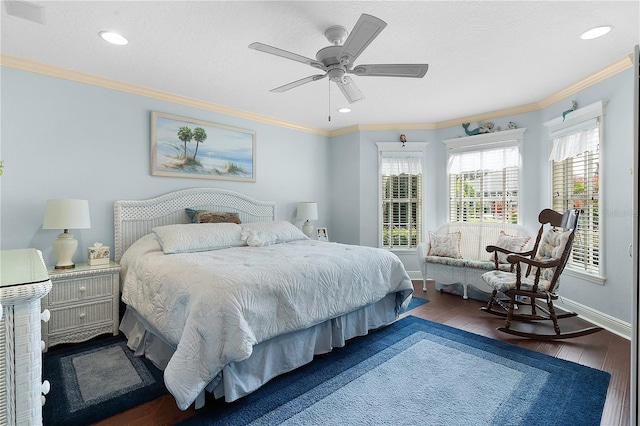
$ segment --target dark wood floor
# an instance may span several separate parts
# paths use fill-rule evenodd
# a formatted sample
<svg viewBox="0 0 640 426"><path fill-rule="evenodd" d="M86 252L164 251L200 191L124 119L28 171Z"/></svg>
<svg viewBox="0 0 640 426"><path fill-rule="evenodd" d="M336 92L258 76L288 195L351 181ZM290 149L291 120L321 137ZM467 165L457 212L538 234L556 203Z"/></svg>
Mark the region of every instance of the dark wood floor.
<svg viewBox="0 0 640 426"><path fill-rule="evenodd" d="M422 283L414 280L415 296L429 299L430 302L412 310L409 314L510 343L549 355L606 371L612 375L605 404L601 425L612 426L626 426L630 424L629 412L630 402L630 342L612 333L605 331L582 337L560 341L538 341L521 338L505 334L495 329L504 323L500 318L478 310L484 303L473 300L464 300L460 297L440 293L431 288L426 293L422 292ZM194 414L193 408L183 412L178 409L172 397L168 395L115 416L97 424L102 426L141 425L171 425Z"/></svg>

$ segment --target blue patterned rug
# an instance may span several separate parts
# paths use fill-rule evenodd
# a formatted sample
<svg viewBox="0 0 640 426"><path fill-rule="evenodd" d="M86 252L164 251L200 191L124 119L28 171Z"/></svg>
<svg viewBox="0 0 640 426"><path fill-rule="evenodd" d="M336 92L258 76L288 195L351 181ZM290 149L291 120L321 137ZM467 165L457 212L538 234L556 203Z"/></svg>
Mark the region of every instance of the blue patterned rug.
<svg viewBox="0 0 640 426"><path fill-rule="evenodd" d="M608 373L408 315L392 325L351 341L345 347L316 358L312 363L273 380L254 393L230 404L207 397L206 406L193 417L184 421L181 425L333 425L387 424L392 425L563 425L599 425L610 377Z"/></svg>
<svg viewBox="0 0 640 426"><path fill-rule="evenodd" d="M122 336L95 339L79 345L54 347L44 355L43 366L43 378L51 382L51 390L46 397L46 403L43 409L43 424L48 425L86 425L107 418L167 393L161 371L156 368L146 359L134 357Z"/></svg>
<svg viewBox="0 0 640 426"><path fill-rule="evenodd" d="M411 301L408 307L407 306L407 311L408 311L424 304L428 302L429 302L429 300L424 298L420 298L413 296Z"/></svg>

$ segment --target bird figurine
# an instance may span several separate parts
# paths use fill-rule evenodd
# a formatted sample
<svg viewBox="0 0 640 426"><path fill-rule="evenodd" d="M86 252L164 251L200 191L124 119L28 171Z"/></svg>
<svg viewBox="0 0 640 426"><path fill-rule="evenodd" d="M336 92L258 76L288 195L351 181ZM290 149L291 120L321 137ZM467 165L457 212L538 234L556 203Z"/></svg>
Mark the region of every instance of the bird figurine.
<svg viewBox="0 0 640 426"><path fill-rule="evenodd" d="M571 112L576 110L577 108L577 102L574 100L572 100L572 107L569 109L563 112L562 115L563 121L565 121L566 115Z"/></svg>

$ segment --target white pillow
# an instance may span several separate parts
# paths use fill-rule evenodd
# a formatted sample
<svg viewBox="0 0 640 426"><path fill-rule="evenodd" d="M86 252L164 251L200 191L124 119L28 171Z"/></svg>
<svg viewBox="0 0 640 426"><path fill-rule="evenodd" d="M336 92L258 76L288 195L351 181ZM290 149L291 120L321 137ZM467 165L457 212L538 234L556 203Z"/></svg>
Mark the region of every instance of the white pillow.
<svg viewBox="0 0 640 426"><path fill-rule="evenodd" d="M530 241L531 237L527 236L523 237L519 237L510 235L501 230L495 246L503 248L507 250L511 253L515 253L523 251L528 242ZM498 252L498 263L508 263L507 258L508 254L505 254L501 252ZM490 260L494 260L494 253L491 253Z"/></svg>
<svg viewBox="0 0 640 426"><path fill-rule="evenodd" d="M155 227L152 230L156 237L165 254L185 253L206 251L241 246L245 246L246 242L242 240L241 235L242 229L238 224L232 223L205 223L201 224L180 224Z"/></svg>
<svg viewBox="0 0 640 426"><path fill-rule="evenodd" d="M430 244L427 256L432 256L456 258L462 258L462 255L460 251L460 241L462 236L460 231L449 233L445 235L436 234L435 232L429 231L429 236Z"/></svg>
<svg viewBox="0 0 640 426"><path fill-rule="evenodd" d="M301 230L289 222L285 221L272 221L268 222L260 222L246 223L242 225L242 229L243 235L246 239L248 245L255 246L263 246L299 240L305 240L309 239Z"/></svg>

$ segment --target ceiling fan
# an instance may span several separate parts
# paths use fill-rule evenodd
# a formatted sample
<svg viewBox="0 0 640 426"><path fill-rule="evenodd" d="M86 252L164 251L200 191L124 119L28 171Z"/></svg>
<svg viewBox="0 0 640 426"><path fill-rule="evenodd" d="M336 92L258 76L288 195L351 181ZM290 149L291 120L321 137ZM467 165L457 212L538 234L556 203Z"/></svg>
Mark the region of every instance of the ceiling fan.
<svg viewBox="0 0 640 426"><path fill-rule="evenodd" d="M347 74L353 74L359 76L402 77L422 78L428 70L428 64L374 64L354 66L354 62L371 42L377 37L387 24L380 19L368 14L362 14L350 34L343 26L332 26L326 30L325 36L332 45L324 48L317 52L316 60L258 42L250 43L249 48L306 64L325 72L307 77L270 90L273 92L283 92L310 82L320 80L326 77L337 84L348 101L352 103L362 100L364 96L351 78Z"/></svg>

